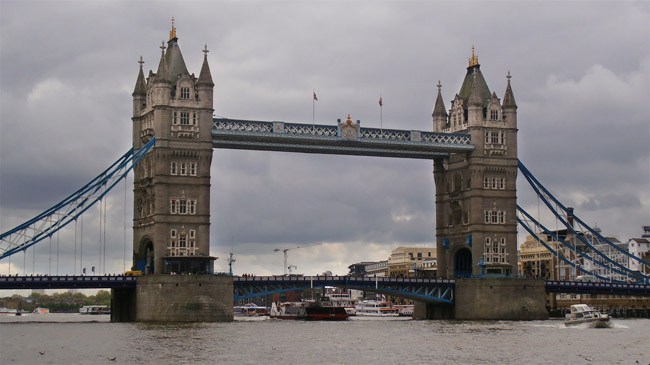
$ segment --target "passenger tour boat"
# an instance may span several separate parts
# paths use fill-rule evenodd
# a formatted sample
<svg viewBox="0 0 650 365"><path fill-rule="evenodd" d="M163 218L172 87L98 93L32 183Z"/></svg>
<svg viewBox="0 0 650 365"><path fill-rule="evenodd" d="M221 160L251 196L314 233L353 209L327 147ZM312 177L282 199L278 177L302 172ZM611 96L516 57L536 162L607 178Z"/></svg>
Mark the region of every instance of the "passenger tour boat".
<svg viewBox="0 0 650 365"><path fill-rule="evenodd" d="M398 307L393 307L390 303L381 301L365 300L358 303L356 307L356 316L383 317L396 317L400 316Z"/></svg>

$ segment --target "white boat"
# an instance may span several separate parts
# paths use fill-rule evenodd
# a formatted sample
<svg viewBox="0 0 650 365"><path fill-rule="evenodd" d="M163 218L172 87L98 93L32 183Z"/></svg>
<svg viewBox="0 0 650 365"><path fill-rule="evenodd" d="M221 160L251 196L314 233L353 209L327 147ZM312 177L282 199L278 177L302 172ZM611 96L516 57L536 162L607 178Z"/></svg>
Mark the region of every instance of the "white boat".
<svg viewBox="0 0 650 365"><path fill-rule="evenodd" d="M395 305L396 309L397 308L400 315L401 316L405 316L409 317L413 316L414 309L414 305Z"/></svg>
<svg viewBox="0 0 650 365"><path fill-rule="evenodd" d="M339 307L343 307L348 315L352 316L356 314L356 307L357 299L352 297L351 293L347 292L348 293L329 293L325 294L325 296L332 306Z"/></svg>
<svg viewBox="0 0 650 365"><path fill-rule="evenodd" d="M49 310L48 308L44 308L38 307L34 309L33 314L49 314Z"/></svg>
<svg viewBox="0 0 650 365"><path fill-rule="evenodd" d="M248 303L248 304L233 307L233 312L234 316L241 317L248 317L265 316L269 316L269 311L268 307L255 305L257 304Z"/></svg>
<svg viewBox="0 0 650 365"><path fill-rule="evenodd" d="M359 302L356 306L356 316L381 317L399 317L399 311L397 307L393 307L390 303L381 301L367 300Z"/></svg>
<svg viewBox="0 0 650 365"><path fill-rule="evenodd" d="M304 302L282 302L284 303L273 302L271 308L270 314L270 318L283 319L306 319L307 316Z"/></svg>
<svg viewBox="0 0 650 365"><path fill-rule="evenodd" d="M105 305L87 305L89 306L84 306L80 308L80 314L90 314L94 315L105 314L110 314L111 312L109 307Z"/></svg>
<svg viewBox="0 0 650 365"><path fill-rule="evenodd" d="M575 304L570 306L570 313L566 314L565 319L565 325L567 326L584 324L588 324L589 327L600 328L608 327L610 318L607 314L603 314L591 307L585 304Z"/></svg>

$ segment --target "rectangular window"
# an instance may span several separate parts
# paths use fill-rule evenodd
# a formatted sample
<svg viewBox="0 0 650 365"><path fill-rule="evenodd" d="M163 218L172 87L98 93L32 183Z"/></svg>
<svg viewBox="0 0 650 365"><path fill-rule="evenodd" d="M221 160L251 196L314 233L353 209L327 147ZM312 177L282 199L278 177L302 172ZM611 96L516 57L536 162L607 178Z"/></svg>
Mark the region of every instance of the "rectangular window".
<svg viewBox="0 0 650 365"><path fill-rule="evenodd" d="M485 239L485 243L487 247L488 251L489 250L489 246L491 243L491 239L490 237L486 237Z"/></svg>
<svg viewBox="0 0 650 365"><path fill-rule="evenodd" d="M194 215L196 210L196 200L188 200L188 211L190 215ZM192 232L194 231L189 231Z"/></svg>
<svg viewBox="0 0 650 365"><path fill-rule="evenodd" d="M192 176L197 176L197 163L195 162L190 162L189 165L189 175Z"/></svg>
<svg viewBox="0 0 650 365"><path fill-rule="evenodd" d="M505 246L506 244L506 238L504 237L503 236L500 240L501 245ZM505 248L504 251L505 253Z"/></svg>
<svg viewBox="0 0 650 365"><path fill-rule="evenodd" d="M490 143L490 132L486 131L485 134L485 143Z"/></svg>
<svg viewBox="0 0 650 365"><path fill-rule="evenodd" d="M490 212L491 214L491 223L496 224L498 221L497 213L493 211L494 212Z"/></svg>
<svg viewBox="0 0 650 365"><path fill-rule="evenodd" d="M172 240L171 243L171 247L174 248L176 247L177 242L176 240Z"/></svg>
<svg viewBox="0 0 650 365"><path fill-rule="evenodd" d="M188 87L181 87L180 90L180 98L183 99L189 99L190 95L190 92Z"/></svg>
<svg viewBox="0 0 650 365"><path fill-rule="evenodd" d="M490 185L489 181L489 177L484 177L484 188L487 189L488 189Z"/></svg>
<svg viewBox="0 0 650 365"><path fill-rule="evenodd" d="M497 178L491 178L491 185L492 189L496 189L497 187Z"/></svg>
<svg viewBox="0 0 650 365"><path fill-rule="evenodd" d="M178 124L177 113L175 110L173 113L173 123L174 125Z"/></svg>
<svg viewBox="0 0 650 365"><path fill-rule="evenodd" d="M180 124L183 125L189 125L189 112L180 112Z"/></svg>
<svg viewBox="0 0 650 365"><path fill-rule="evenodd" d="M194 239L190 239L189 242L189 246L190 248L194 248L195 246L195 241ZM191 254L193 254L192 252Z"/></svg>
<svg viewBox="0 0 650 365"><path fill-rule="evenodd" d="M505 132L499 132L500 142L498 143L505 144Z"/></svg>
<svg viewBox="0 0 650 365"><path fill-rule="evenodd" d="M170 214L177 214L177 207L178 201L174 199L170 199Z"/></svg>
<svg viewBox="0 0 650 365"><path fill-rule="evenodd" d="M499 219L499 223L504 224L505 224L505 218L506 212L500 212L501 214Z"/></svg>
<svg viewBox="0 0 650 365"><path fill-rule="evenodd" d="M189 237L191 238L195 238L196 234L196 231L194 230L189 230Z"/></svg>
<svg viewBox="0 0 650 365"><path fill-rule="evenodd" d="M187 174L187 166L186 162L180 162L180 175L182 176L186 176Z"/></svg>
<svg viewBox="0 0 650 365"><path fill-rule="evenodd" d="M196 113L192 113L192 119L193 123L191 124L196 125L197 125L197 118Z"/></svg>
<svg viewBox="0 0 650 365"><path fill-rule="evenodd" d="M491 143L494 144L498 144L499 142L499 133L497 132L492 132L491 135Z"/></svg>
<svg viewBox="0 0 650 365"><path fill-rule="evenodd" d="M170 232L170 237L172 238L176 238L177 233L176 229L171 229Z"/></svg>
<svg viewBox="0 0 650 365"><path fill-rule="evenodd" d="M498 111L496 110L491 110L491 113L490 114L491 120L498 120Z"/></svg>
<svg viewBox="0 0 650 365"><path fill-rule="evenodd" d="M179 247L184 248L187 246L187 239L186 235L182 234L181 234L179 238Z"/></svg>
<svg viewBox="0 0 650 365"><path fill-rule="evenodd" d="M178 203L178 213L181 214L187 214L187 201L184 199L182 199L177 201Z"/></svg>
<svg viewBox="0 0 650 365"><path fill-rule="evenodd" d="M505 183L506 179L507 178L503 177L499 179L499 189L505 189Z"/></svg>
<svg viewBox="0 0 650 365"><path fill-rule="evenodd" d="M490 213L489 211L485 211L484 214L484 222L486 223L490 223Z"/></svg>
<svg viewBox="0 0 650 365"><path fill-rule="evenodd" d="M172 175L177 175L177 163L174 161L171 162L170 173Z"/></svg>

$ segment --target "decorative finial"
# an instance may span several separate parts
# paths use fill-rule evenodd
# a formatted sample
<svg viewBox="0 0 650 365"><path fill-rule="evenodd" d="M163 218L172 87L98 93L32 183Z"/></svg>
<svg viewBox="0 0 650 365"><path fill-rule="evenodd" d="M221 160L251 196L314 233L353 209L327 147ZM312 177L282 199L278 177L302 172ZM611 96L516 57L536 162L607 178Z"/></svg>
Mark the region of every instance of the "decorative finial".
<svg viewBox="0 0 650 365"><path fill-rule="evenodd" d="M442 85L440 81L441 80L438 80L438 84L437 85L439 92L440 92Z"/></svg>
<svg viewBox="0 0 650 365"><path fill-rule="evenodd" d="M509 70L508 70L507 74L506 78L507 76L508 82L510 82L511 77L512 77Z"/></svg>
<svg viewBox="0 0 650 365"><path fill-rule="evenodd" d="M138 62L140 65L140 69L142 69L144 62L142 56L140 56L140 60Z"/></svg>
<svg viewBox="0 0 650 365"><path fill-rule="evenodd" d="M472 49L472 56L469 60L469 67L475 66L478 65L478 58L475 54L475 49L473 44Z"/></svg>
<svg viewBox="0 0 650 365"><path fill-rule="evenodd" d="M348 114L346 122L347 124L351 124L352 122L350 114Z"/></svg>
<svg viewBox="0 0 650 365"><path fill-rule="evenodd" d="M162 51L163 56L164 55L166 47L165 48L165 43L166 42L162 41L161 47L160 47Z"/></svg>
<svg viewBox="0 0 650 365"><path fill-rule="evenodd" d="M176 30L174 24L174 17L172 17L172 27L170 33L170 38L169 40L176 38Z"/></svg>
<svg viewBox="0 0 650 365"><path fill-rule="evenodd" d="M207 49L207 44L205 44L204 49L202 52L204 52L205 57L207 57L207 53L210 51Z"/></svg>

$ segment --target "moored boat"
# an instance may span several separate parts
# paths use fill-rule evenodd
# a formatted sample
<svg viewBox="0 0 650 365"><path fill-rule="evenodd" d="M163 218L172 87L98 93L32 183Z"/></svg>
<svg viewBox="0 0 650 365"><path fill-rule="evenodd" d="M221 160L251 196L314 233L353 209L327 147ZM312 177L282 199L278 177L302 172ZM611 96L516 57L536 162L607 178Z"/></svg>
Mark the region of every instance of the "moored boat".
<svg viewBox="0 0 650 365"><path fill-rule="evenodd" d="M33 314L49 314L49 310L48 308L44 308L38 307L34 309Z"/></svg>
<svg viewBox="0 0 650 365"><path fill-rule="evenodd" d="M111 314L110 307L109 307L105 305L88 305L80 308L80 314L89 314L93 315L106 314Z"/></svg>
<svg viewBox="0 0 650 365"><path fill-rule="evenodd" d="M270 318L283 319L306 320L328 320L332 321L347 320L349 316L344 307L327 306L314 302L288 302L280 303L274 302L271 307Z"/></svg>
<svg viewBox="0 0 650 365"><path fill-rule="evenodd" d="M325 294L326 300L331 303L332 306L337 307L343 307L348 314L348 315L353 316L356 314L356 307L355 307L357 300L355 297L354 299L349 291L345 293L329 293Z"/></svg>
<svg viewBox="0 0 650 365"><path fill-rule="evenodd" d="M233 312L234 316L241 317L248 317L265 316L269 316L269 311L267 307L263 306L259 306L252 303L247 304L233 307Z"/></svg>
<svg viewBox="0 0 650 365"><path fill-rule="evenodd" d="M591 307L585 304L573 304L570 309L570 313L566 314L565 319L565 326L586 324L590 327L597 328L601 328L608 327L610 318L607 314L603 314Z"/></svg>
<svg viewBox="0 0 650 365"><path fill-rule="evenodd" d="M396 317L400 316L398 307L393 307L390 303L381 301L365 300L358 303L356 307L356 316L381 317Z"/></svg>

